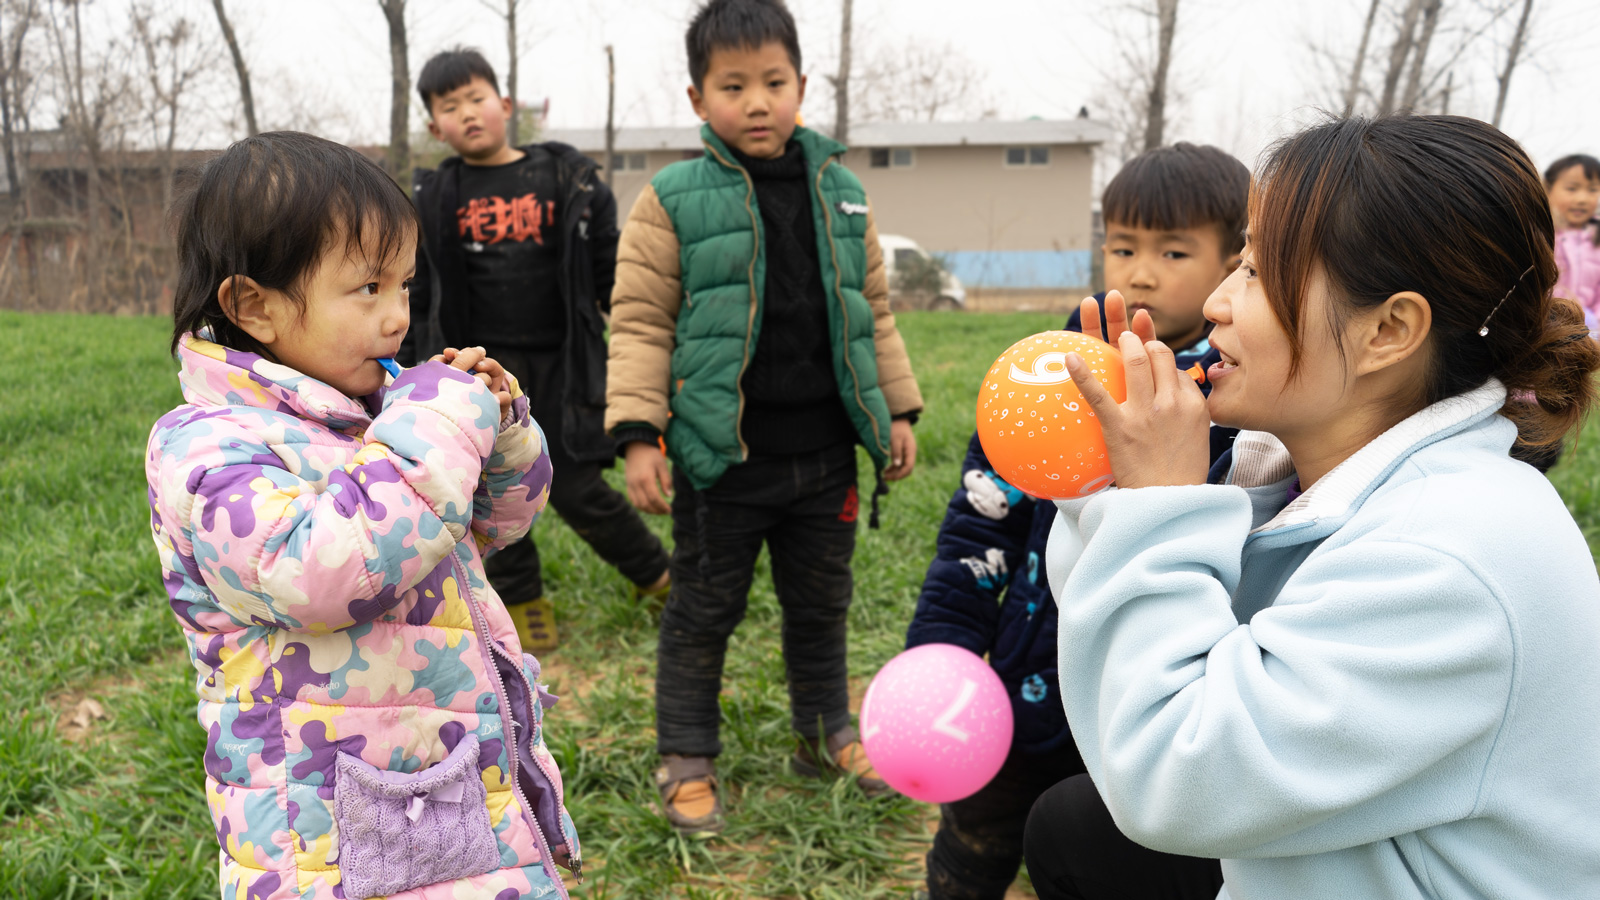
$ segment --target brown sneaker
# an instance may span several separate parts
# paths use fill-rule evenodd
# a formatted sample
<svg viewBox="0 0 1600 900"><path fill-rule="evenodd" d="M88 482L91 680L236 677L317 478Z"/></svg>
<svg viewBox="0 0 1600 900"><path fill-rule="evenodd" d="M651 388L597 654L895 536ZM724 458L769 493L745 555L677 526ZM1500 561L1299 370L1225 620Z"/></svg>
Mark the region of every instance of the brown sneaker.
<svg viewBox="0 0 1600 900"><path fill-rule="evenodd" d="M557 649L559 642L553 606L547 598L541 596L527 602L506 607L514 622L523 651L536 654Z"/></svg>
<svg viewBox="0 0 1600 900"><path fill-rule="evenodd" d="M718 794L714 759L710 757L691 757L675 755L662 755L662 765L656 772L656 779L666 819L680 833L686 835L719 832L724 824L723 812Z"/></svg>
<svg viewBox="0 0 1600 900"><path fill-rule="evenodd" d="M882 796L892 792L892 788L880 778L868 759L860 742L855 729L852 725L826 738L826 755L819 754L814 740L801 738L797 750L791 760L791 769L798 775L821 778L829 774L854 776L859 789L869 798Z"/></svg>

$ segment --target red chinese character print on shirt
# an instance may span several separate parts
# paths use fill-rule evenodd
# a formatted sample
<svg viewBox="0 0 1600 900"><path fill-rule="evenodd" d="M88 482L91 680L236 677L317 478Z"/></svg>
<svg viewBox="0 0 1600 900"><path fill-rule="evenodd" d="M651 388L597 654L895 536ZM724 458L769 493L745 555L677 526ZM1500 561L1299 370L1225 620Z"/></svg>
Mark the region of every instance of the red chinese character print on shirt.
<svg viewBox="0 0 1600 900"><path fill-rule="evenodd" d="M540 199L532 192L509 200L497 196L474 198L457 210L459 234L476 242L492 244L509 239L516 242L531 241L543 246L542 227L553 219L553 201Z"/></svg>

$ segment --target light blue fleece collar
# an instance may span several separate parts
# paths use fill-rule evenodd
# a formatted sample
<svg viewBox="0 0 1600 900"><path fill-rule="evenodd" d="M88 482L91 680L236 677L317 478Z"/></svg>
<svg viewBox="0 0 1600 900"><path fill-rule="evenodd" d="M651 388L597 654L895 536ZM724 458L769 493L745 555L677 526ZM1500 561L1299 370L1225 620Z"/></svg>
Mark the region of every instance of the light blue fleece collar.
<svg viewBox="0 0 1600 900"><path fill-rule="evenodd" d="M1478 388L1428 406L1390 428L1333 469L1265 523L1251 530L1253 536L1318 522L1342 522L1371 491L1381 484L1404 460L1423 447L1460 432L1500 411L1508 394L1502 382L1492 378ZM1235 461L1227 483L1249 488L1278 483L1295 471L1287 451L1276 437L1264 432L1240 431L1234 445Z"/></svg>

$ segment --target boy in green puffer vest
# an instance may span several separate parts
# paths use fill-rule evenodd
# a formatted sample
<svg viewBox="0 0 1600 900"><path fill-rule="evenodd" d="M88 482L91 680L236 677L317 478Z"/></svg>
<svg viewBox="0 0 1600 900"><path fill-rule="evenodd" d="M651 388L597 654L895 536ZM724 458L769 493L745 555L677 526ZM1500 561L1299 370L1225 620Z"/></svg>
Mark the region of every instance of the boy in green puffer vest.
<svg viewBox="0 0 1600 900"><path fill-rule="evenodd" d="M881 483L910 475L917 450L911 427L923 403L890 309L881 251L863 187L837 160L846 147L796 124L805 86L795 24L780 0L709 0L695 14L687 34L692 106L703 121L704 156L667 167L642 191L621 237L612 307L606 427L623 451L630 500L643 511L673 515L672 591L661 616L656 697L661 803L672 825L685 833L718 830L723 822L715 770L723 663L728 638L743 616L757 556L765 541L784 618L782 637L798 748L791 764L801 774L853 773L868 794L888 791L863 754L848 709L845 629L853 582L850 567L857 524L856 443L865 445ZM663 436L671 469L658 449Z"/></svg>

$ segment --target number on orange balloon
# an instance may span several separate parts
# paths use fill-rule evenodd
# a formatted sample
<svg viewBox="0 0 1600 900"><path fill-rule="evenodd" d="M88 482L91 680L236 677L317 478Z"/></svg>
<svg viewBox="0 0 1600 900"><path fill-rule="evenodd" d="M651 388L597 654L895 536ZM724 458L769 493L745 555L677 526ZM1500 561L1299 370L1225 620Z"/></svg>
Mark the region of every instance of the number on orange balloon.
<svg viewBox="0 0 1600 900"><path fill-rule="evenodd" d="M1113 479L1100 424L1067 372L1066 353L1077 352L1096 378L1119 403L1127 397L1122 357L1112 345L1075 332L1051 331L1025 338L1004 351L985 376L977 404L977 428L981 445L996 473L1017 489L1038 498L1061 499L1085 496L1108 486Z"/></svg>

